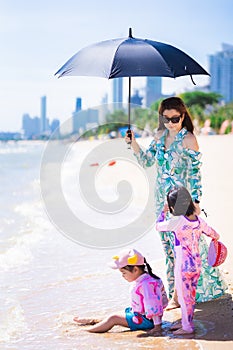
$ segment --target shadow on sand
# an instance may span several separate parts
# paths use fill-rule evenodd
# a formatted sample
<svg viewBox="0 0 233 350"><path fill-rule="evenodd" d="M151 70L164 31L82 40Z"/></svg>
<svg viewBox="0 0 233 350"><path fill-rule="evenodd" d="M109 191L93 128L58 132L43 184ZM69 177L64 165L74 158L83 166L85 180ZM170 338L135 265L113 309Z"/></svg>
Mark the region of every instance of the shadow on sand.
<svg viewBox="0 0 233 350"><path fill-rule="evenodd" d="M219 299L203 303L197 304L195 310L194 320L195 326L195 333L190 335L174 336L170 328L172 323L180 320L181 314L180 309L173 310L165 312L164 316L164 320L161 332L156 333L152 335L148 332L141 333L136 336L140 338L149 337L167 337L172 338L200 340L217 341L233 341L233 307L232 296L227 293Z"/></svg>

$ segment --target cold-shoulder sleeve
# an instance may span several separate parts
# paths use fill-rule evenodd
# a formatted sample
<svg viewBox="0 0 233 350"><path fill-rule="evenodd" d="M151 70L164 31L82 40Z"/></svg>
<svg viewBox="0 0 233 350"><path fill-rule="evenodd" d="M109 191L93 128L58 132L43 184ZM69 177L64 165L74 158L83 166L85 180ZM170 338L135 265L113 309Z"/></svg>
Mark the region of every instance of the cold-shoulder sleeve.
<svg viewBox="0 0 233 350"><path fill-rule="evenodd" d="M143 168L152 166L155 162L156 158L155 156L156 154L156 142L154 139L150 144L148 149L145 151L143 151L140 147L140 150L138 154L134 153L134 155L136 158L138 162Z"/></svg>
<svg viewBox="0 0 233 350"><path fill-rule="evenodd" d="M201 177L200 168L202 164L200 160L200 159L202 155L200 152L189 149L185 149L184 151L186 156L188 160L188 179L189 189L192 199L200 201L202 194L202 190Z"/></svg>

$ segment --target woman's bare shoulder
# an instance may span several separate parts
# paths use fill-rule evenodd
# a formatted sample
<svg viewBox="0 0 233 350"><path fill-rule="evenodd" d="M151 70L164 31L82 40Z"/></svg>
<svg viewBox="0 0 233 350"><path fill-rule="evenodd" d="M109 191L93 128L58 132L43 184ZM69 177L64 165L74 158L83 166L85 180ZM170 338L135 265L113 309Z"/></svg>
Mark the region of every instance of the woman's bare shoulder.
<svg viewBox="0 0 233 350"><path fill-rule="evenodd" d="M199 147L196 136L190 132L187 132L184 138L183 142L183 146L186 148L197 151L199 150Z"/></svg>

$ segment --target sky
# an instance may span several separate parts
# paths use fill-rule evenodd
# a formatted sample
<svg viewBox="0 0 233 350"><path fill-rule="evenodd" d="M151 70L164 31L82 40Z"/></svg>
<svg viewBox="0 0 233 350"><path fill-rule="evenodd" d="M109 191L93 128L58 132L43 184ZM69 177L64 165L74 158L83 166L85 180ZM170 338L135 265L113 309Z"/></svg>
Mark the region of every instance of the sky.
<svg viewBox="0 0 233 350"><path fill-rule="evenodd" d="M138 38L149 39L166 43L175 46L184 51L209 71L208 56L221 50L222 43L233 44L233 0L227 0L133 0L120 0L112 2L108 0L55 0L42 0L38 1L26 0L0 0L0 131L19 131L22 127L22 115L28 113L31 117L40 116L40 100L42 96L47 95L47 114L50 120L57 118L63 123L70 117L75 108L76 97L82 97L83 109L95 107L100 105L103 97L107 93L111 102L112 81L103 78L91 77L66 77L59 79L53 75L71 56L84 47L100 41L128 37L128 28L132 27L134 36ZM192 89L193 85L189 77L182 77L174 79L163 78L163 93L177 93L187 89ZM132 78L132 90L145 86L145 78ZM195 81L199 87L208 84L208 78L204 76L195 76ZM127 101L127 87L124 93L125 104Z"/></svg>

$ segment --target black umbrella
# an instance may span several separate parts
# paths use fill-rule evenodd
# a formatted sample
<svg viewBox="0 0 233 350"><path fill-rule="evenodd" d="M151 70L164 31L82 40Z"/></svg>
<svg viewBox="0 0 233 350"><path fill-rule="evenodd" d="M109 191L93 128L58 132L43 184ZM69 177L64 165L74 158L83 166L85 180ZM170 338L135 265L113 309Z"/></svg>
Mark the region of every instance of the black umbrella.
<svg viewBox="0 0 233 350"><path fill-rule="evenodd" d="M60 77L67 76L97 76L109 79L123 77L129 77L128 115L128 125L130 130L130 114L131 92L131 77L138 76L153 76L170 77L175 78L181 76L189 75L193 83L195 84L191 75L210 75L195 60L182 51L170 45L152 40L142 39L132 37L132 29L129 28L129 38L123 38L115 39L99 42L82 49L69 59L55 74Z"/></svg>

